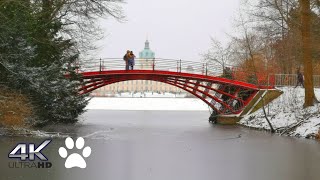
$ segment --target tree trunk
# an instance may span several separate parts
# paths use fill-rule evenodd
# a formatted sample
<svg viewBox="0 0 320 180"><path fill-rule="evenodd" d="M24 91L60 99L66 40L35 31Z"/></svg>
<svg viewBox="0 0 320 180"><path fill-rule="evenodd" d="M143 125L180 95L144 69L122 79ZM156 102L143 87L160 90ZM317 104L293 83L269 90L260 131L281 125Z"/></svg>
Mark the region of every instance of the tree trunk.
<svg viewBox="0 0 320 180"><path fill-rule="evenodd" d="M303 63L304 65L304 74L305 82L304 80L305 92L305 100L304 107L306 107L313 106L316 100L314 92L313 81L313 69L312 65L311 46L311 34L310 30L311 26L311 17L310 0L299 0L301 9L301 24L302 44Z"/></svg>

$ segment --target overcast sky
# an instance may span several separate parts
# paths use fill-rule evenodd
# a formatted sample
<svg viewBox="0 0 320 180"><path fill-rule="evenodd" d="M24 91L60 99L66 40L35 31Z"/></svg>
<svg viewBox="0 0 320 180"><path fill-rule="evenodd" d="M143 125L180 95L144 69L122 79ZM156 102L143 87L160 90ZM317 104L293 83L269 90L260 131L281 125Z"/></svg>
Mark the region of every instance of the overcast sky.
<svg viewBox="0 0 320 180"><path fill-rule="evenodd" d="M226 0L222 1L212 0L127 0L127 3L123 5L125 15L127 16L127 22L121 23L109 18L102 21L102 27L105 31L105 38L99 43L100 49L98 52L98 57L122 57L127 49L133 50L137 56L144 47L144 42L148 36L150 43L150 47L156 54L156 58L167 58L188 60L197 61L201 59L200 53L206 52L210 45L210 36L225 42L228 37L225 33L232 33L233 18L237 15L240 0Z"/></svg>

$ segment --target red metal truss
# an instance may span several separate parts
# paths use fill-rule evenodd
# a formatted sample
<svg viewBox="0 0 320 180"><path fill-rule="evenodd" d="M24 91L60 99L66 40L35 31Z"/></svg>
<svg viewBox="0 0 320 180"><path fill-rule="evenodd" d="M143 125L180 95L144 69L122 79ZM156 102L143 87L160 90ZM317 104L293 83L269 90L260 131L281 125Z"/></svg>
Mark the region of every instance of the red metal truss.
<svg viewBox="0 0 320 180"><path fill-rule="evenodd" d="M202 75L169 71L149 70L111 70L107 71L87 72L82 72L83 86L79 90L80 94L84 94L89 93L96 89L100 88L104 86L119 82L131 80L149 80L156 81L172 85L182 89L192 94L203 101L214 110L217 114L222 115L234 114L235 115L240 114L246 105L248 105L260 89L273 88L271 87L259 87L255 85L239 81L231 80L219 77Z"/></svg>

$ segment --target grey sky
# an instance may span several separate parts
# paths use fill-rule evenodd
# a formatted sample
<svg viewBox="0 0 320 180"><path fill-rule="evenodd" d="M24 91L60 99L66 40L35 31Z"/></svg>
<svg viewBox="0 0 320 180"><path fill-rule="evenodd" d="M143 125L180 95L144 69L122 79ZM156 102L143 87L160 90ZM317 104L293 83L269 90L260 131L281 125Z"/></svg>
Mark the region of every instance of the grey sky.
<svg viewBox="0 0 320 180"><path fill-rule="evenodd" d="M106 36L99 44L101 47L98 53L98 57L122 57L127 49L133 50L136 54L143 49L145 41L148 35L151 49L156 52L156 58L165 58L180 59L196 61L200 60L201 56L199 54L206 51L210 45L210 36L222 41L226 41L227 37L226 32L232 32L232 21L238 10L240 0L226 0L222 1L212 0L146 0L127 0L127 3L123 5L125 15L127 16L127 22L121 23L109 18L101 23L104 30L105 30Z"/></svg>

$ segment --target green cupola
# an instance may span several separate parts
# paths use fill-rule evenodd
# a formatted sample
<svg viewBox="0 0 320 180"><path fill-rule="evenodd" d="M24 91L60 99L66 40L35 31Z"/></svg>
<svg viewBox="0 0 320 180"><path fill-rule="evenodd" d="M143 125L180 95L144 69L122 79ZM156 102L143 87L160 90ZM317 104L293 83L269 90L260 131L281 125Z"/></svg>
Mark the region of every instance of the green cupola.
<svg viewBox="0 0 320 180"><path fill-rule="evenodd" d="M155 53L150 49L150 45L148 40L146 40L144 50L139 53L139 58L142 59L151 59L155 58Z"/></svg>

